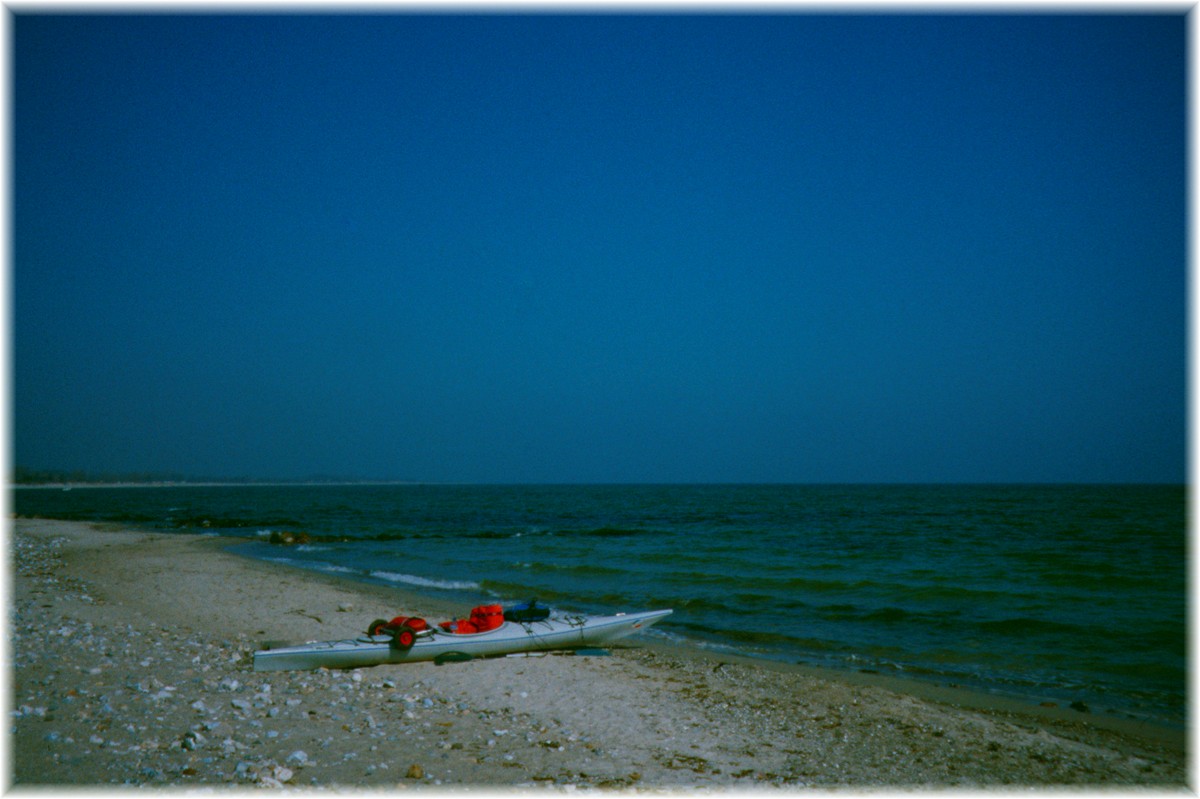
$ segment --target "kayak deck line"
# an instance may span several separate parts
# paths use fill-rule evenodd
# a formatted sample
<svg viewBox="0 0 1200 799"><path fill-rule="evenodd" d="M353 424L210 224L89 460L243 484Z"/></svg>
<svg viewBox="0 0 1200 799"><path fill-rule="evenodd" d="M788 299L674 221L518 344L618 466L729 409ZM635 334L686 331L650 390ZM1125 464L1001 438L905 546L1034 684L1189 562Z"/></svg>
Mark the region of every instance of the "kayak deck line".
<svg viewBox="0 0 1200 799"><path fill-rule="evenodd" d="M492 630L458 634L435 628L417 638L406 648L397 646L390 635L363 635L349 639L315 642L256 651L253 660L254 671L299 670L321 668L355 668L382 664L430 661L451 653L480 657L489 657L514 653L578 649L599 646L638 633L671 614L671 609L635 613L623 613L607 616L561 615L537 621L504 622Z"/></svg>

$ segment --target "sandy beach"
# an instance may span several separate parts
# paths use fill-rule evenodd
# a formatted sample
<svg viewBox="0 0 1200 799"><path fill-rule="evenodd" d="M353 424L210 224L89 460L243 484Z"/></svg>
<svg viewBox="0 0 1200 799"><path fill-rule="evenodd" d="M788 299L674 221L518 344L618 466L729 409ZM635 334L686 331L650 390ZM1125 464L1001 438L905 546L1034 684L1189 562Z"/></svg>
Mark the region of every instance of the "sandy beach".
<svg viewBox="0 0 1200 799"><path fill-rule="evenodd" d="M250 656L266 642L350 638L374 618L408 614L438 620L462 617L468 609L389 589L345 581L230 555L216 537L142 533L80 523L18 519L11 526L9 785L381 788L484 786L495 788L714 788L1132 787L1186 790L1189 778L1183 732L1064 708L1040 707L969 692L853 674L757 663L689 650L649 646L638 638L604 656L546 654L446 664L421 663L339 671L253 673Z"/></svg>

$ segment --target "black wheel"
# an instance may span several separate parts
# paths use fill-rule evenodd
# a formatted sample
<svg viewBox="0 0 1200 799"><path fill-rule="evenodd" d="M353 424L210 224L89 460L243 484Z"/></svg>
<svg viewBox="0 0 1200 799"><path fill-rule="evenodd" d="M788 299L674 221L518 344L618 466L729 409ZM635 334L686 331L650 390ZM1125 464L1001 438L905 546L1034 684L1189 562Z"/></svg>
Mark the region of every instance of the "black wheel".
<svg viewBox="0 0 1200 799"><path fill-rule="evenodd" d="M416 634L411 627L404 625L397 629L393 635L393 645L402 650L407 650L411 648L415 642Z"/></svg>
<svg viewBox="0 0 1200 799"><path fill-rule="evenodd" d="M376 619L369 624L366 631L368 635L379 635L385 632L382 628L383 628L388 624L388 620L384 619Z"/></svg>

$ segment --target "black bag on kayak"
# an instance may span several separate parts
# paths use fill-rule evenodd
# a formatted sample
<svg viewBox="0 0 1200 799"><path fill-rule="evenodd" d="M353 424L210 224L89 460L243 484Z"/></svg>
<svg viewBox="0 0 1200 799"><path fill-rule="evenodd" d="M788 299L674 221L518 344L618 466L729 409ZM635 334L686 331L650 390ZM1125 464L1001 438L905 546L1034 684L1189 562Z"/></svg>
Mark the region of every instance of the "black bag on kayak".
<svg viewBox="0 0 1200 799"><path fill-rule="evenodd" d="M543 606L537 606L537 600L532 598L529 602L518 604L506 610L503 615L506 621L519 622L545 621L550 615L550 608Z"/></svg>

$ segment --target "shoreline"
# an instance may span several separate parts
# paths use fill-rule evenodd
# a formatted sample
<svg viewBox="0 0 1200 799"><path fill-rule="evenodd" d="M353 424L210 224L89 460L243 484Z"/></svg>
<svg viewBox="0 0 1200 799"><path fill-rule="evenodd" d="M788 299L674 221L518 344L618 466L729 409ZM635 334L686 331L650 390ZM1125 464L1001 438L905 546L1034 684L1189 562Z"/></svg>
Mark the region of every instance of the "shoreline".
<svg viewBox="0 0 1200 799"><path fill-rule="evenodd" d="M1187 722L1176 723L1160 717L1140 717L1117 711L1077 710L1039 697L999 691L924 678L750 655L683 640L665 640L655 628L648 636L636 638L636 647L660 652L668 656L712 663L739 663L753 668L804 675L813 678L881 688L931 701L977 710L1002 710L1009 713L1026 715L1048 722L1066 722L1081 721L1116 732L1143 737L1184 750L1188 728ZM352 575L327 572L296 565L264 560L228 551L234 557L280 569L294 570L333 586L356 588L407 607L420 607L440 618L462 617L469 605L409 587L377 582ZM239 542L256 539L183 533L222 541L229 550Z"/></svg>
<svg viewBox="0 0 1200 799"><path fill-rule="evenodd" d="M754 659L639 639L605 657L551 656L489 660L444 667L414 664L339 671L252 673L247 658L267 640L321 640L353 636L370 618L411 614L438 620L464 615L466 608L417 593L254 559L224 551L230 540L214 536L134 531L111 524L22 519L13 522L13 775L17 784L230 784L352 786L441 785L646 787L775 785L825 787L1146 786L1180 788L1187 786L1186 732L1059 708L1031 707L1002 697L899 678Z"/></svg>
<svg viewBox="0 0 1200 799"><path fill-rule="evenodd" d="M755 655L687 639L663 640L661 631L653 630L649 639L640 639L640 645L681 656L741 662L768 669L795 671L819 678L842 679L857 684L876 684L894 691L978 709L996 707L1057 721L1083 720L1108 729L1125 732L1147 729L1146 735L1168 744L1185 739L1189 726L1186 717L1177 721L1171 717L1111 708L1072 708L1064 699L990 688L986 684L958 683L936 676L923 676ZM363 591L401 600L411 607L435 608L447 619L464 615L473 600L459 591L443 595L417 587L385 582L354 574L343 574L307 568L296 563L282 563L234 552L233 548L242 543L261 543L261 539L251 535L218 535L175 530L129 527L122 522L79 521L100 528L212 539L219 542L235 557L276 568L296 570L314 579L345 587L361 587ZM281 556L291 547L279 545ZM33 520L50 517L26 517Z"/></svg>
<svg viewBox="0 0 1200 799"><path fill-rule="evenodd" d="M878 683L898 686L895 691L937 694L946 691L961 691L970 707L986 707L987 702L1010 702L1014 708L1026 707L1030 713L1062 717L1086 716L1103 724L1110 719L1115 728L1147 726L1167 728L1164 739L1188 731L1188 709L1157 705L1140 707L1126 695L1106 703L1102 692L1087 696L1071 696L1061 691L1027 692L963 675L932 672L925 674L877 665L866 669L851 662L824 662L818 657L806 657L804 652L789 657L740 651L735 647L698 641L684 637L676 643L686 650L695 649L709 656L730 659L746 658L760 666L778 662L787 667L815 669L814 674L846 675L851 679L877 679ZM443 591L380 581L364 575L305 569L300 562L282 566L305 571L308 575L377 588L407 597L414 605L433 602L462 612L462 606L482 597L469 596L460 591ZM103 522L92 519L78 519L83 523L112 525L116 527L178 535L210 535L188 530L161 528L121 521ZM217 537L231 548L243 543L263 543L261 538L243 532L237 535L223 534ZM151 487L148 483L129 483L123 486L108 483L102 488L173 487L165 484ZM297 483L255 483L261 487L292 485ZM286 557L288 546L279 546L281 557ZM397 483L359 483L363 485L401 485ZM253 560L261 560L257 555L238 555ZM662 631L654 630L651 635L663 636ZM180 482L176 487L193 487ZM32 519L53 517L15 517ZM210 483L231 486L235 483Z"/></svg>

